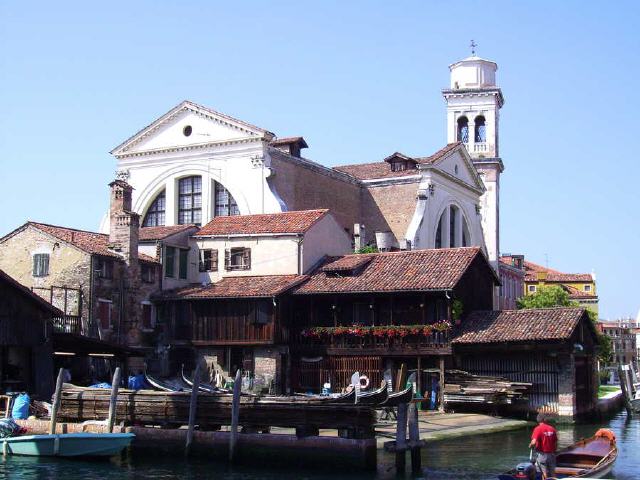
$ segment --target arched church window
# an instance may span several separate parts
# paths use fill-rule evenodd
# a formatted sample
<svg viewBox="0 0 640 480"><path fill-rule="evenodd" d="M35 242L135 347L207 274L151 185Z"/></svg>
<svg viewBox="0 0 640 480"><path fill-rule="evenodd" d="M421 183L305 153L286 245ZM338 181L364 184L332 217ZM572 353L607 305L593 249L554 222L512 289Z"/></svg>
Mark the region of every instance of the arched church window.
<svg viewBox="0 0 640 480"><path fill-rule="evenodd" d="M456 236L457 218L459 214L459 209L451 204L449 215L449 222L450 226L449 231L449 238L448 247L452 248L456 247Z"/></svg>
<svg viewBox="0 0 640 480"><path fill-rule="evenodd" d="M469 133L468 124L468 120L466 116L460 116L457 121L457 140L461 142L468 143L469 139L468 140Z"/></svg>
<svg viewBox="0 0 640 480"><path fill-rule="evenodd" d="M162 190L156 197L148 209L143 221L143 227L165 226L165 209L166 201L165 190Z"/></svg>
<svg viewBox="0 0 640 480"><path fill-rule="evenodd" d="M486 142L486 123L484 115L478 115L475 120L475 134L474 141L477 143L482 143Z"/></svg>
<svg viewBox="0 0 640 480"><path fill-rule="evenodd" d="M228 190L221 184L215 181L215 216L224 216L241 215L237 204L235 200Z"/></svg>
<svg viewBox="0 0 640 480"><path fill-rule="evenodd" d="M198 175L179 179L178 224L193 224L200 225L202 220L202 178Z"/></svg>

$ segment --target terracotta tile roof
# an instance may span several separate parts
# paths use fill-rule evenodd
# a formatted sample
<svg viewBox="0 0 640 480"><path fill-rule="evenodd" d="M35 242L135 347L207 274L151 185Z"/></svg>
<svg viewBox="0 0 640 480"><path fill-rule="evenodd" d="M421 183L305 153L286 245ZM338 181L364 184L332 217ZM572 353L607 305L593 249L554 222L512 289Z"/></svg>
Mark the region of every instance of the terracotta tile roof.
<svg viewBox="0 0 640 480"><path fill-rule="evenodd" d="M293 143L298 143L300 146L300 148L309 148L306 142L302 136L297 136L295 137L284 137L273 140L270 143L270 145L275 146L285 145Z"/></svg>
<svg viewBox="0 0 640 480"><path fill-rule="evenodd" d="M421 250L367 254L369 263L351 273L343 274L338 271L327 272L324 267L333 264L339 267L357 265L362 256L356 254L331 258L321 267L311 274L309 280L294 290L295 295L326 293L385 292L400 291L433 291L453 289L474 260L480 256L487 265L487 270L497 284L498 280L479 248L475 247L464 248Z"/></svg>
<svg viewBox="0 0 640 480"><path fill-rule="evenodd" d="M350 271L355 270L369 263L373 258L373 254L359 254L355 255L350 255L338 258L337 260L329 261L320 269L325 272L333 272Z"/></svg>
<svg viewBox="0 0 640 480"><path fill-rule="evenodd" d="M97 255L114 258L122 260L122 256L108 248L108 235L99 233L80 230L70 228L35 222L29 222L25 225L30 225L38 229L87 253ZM144 254L139 254L139 260L150 263L158 263L156 259Z"/></svg>
<svg viewBox="0 0 640 480"><path fill-rule="evenodd" d="M576 300L579 299L597 299L598 297L592 293L584 291L569 285L562 285L562 288L569 294L569 298Z"/></svg>
<svg viewBox="0 0 640 480"><path fill-rule="evenodd" d="M478 311L472 312L463 320L460 332L451 343L457 344L517 342L530 342L564 340L569 339L582 317L587 319L586 310L579 308L547 308L542 309L505 310L501 311Z"/></svg>
<svg viewBox="0 0 640 480"><path fill-rule="evenodd" d="M246 235L259 234L298 234L304 233L329 212L327 209L296 211L268 214L225 216L216 217L210 222L199 230L195 235L200 236Z"/></svg>
<svg viewBox="0 0 640 480"><path fill-rule="evenodd" d="M533 282L538 281L538 273L546 273L545 282L592 282L593 278L591 274L587 273L565 273L536 264L525 260L524 264L526 273L525 277L525 281Z"/></svg>
<svg viewBox="0 0 640 480"><path fill-rule="evenodd" d="M175 290L164 292L161 297L166 300L173 299L202 299L225 298L250 298L273 297L281 294L294 287L307 278L305 275L275 275L271 276L248 276L226 277L217 282L205 286L199 285L190 286Z"/></svg>
<svg viewBox="0 0 640 480"><path fill-rule="evenodd" d="M150 227L144 227L140 228L139 233L139 240L144 241L161 240L177 233L179 233L189 229L198 228L196 225L187 224L187 225L164 226Z"/></svg>
<svg viewBox="0 0 640 480"><path fill-rule="evenodd" d="M0 268L0 280L4 281L20 292L26 297L35 303L39 305L40 308L48 312L53 316L64 316L63 312L26 287L2 270Z"/></svg>
<svg viewBox="0 0 640 480"><path fill-rule="evenodd" d="M390 163L387 161L394 156L403 155L397 152L380 162L339 166L333 167L334 170L347 174L361 180L398 177L415 175L419 172L415 169L411 169L398 171L392 171ZM406 158L414 161L418 164L433 164L460 145L460 142L449 144L432 155L427 157Z"/></svg>

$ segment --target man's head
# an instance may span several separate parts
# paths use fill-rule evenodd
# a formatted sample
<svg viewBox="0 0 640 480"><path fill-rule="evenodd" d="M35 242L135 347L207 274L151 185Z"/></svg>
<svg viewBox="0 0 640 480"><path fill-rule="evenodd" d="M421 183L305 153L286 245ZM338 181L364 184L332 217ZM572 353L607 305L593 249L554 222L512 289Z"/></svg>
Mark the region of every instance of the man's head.
<svg viewBox="0 0 640 480"><path fill-rule="evenodd" d="M541 412L537 414L537 419L536 419L538 423L545 423L548 421L548 417L545 413Z"/></svg>

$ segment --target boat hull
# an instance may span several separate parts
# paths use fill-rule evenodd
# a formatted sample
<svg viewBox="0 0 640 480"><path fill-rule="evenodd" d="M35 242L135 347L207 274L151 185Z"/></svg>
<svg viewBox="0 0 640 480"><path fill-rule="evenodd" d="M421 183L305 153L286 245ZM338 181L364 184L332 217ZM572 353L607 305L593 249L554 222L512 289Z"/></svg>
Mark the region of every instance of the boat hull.
<svg viewBox="0 0 640 480"><path fill-rule="evenodd" d="M131 433L93 434L85 434L28 435L3 439L3 449L7 454L29 456L90 457L109 457L117 454L130 445L135 435Z"/></svg>

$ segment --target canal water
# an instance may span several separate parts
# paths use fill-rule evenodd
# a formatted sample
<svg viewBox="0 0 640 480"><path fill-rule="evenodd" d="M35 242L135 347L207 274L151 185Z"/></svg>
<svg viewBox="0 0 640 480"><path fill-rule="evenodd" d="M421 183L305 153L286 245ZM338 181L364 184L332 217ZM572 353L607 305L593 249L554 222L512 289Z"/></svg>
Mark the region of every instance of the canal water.
<svg viewBox="0 0 640 480"><path fill-rule="evenodd" d="M162 480L177 479L184 480L207 479L242 480L319 480L324 479L379 480L396 478L391 454L380 454L378 472L362 473L346 472L340 469L337 462L334 468L306 470L302 471L282 468L238 467L230 468L223 464L196 460L185 461L181 452L176 452L175 458L163 455L125 460L117 459L99 462L11 457L0 461L0 478L34 480L112 480L149 479ZM428 480L484 480L495 479L497 475L528 459L529 428L516 431L473 436L431 443L423 452L424 478ZM560 446L566 446L581 438L592 435L599 427L610 427L617 436L620 453L613 472L609 477L619 480L640 480L640 418L628 419L624 412L608 421L595 425L568 426L559 428Z"/></svg>

